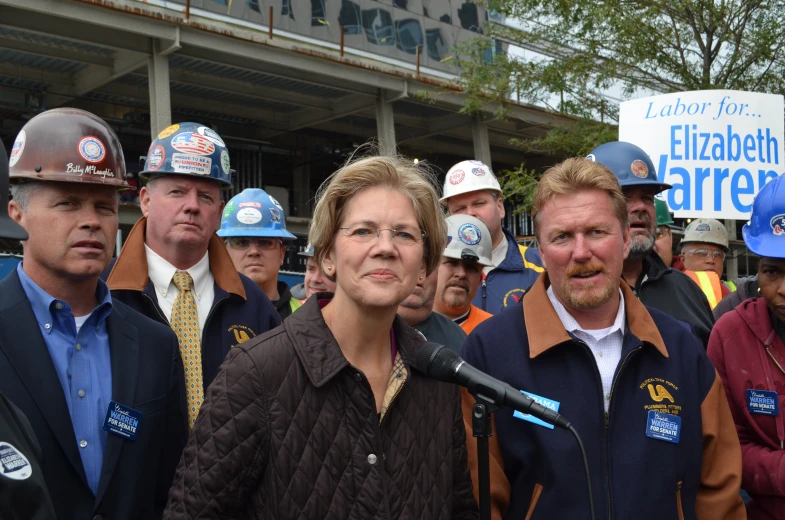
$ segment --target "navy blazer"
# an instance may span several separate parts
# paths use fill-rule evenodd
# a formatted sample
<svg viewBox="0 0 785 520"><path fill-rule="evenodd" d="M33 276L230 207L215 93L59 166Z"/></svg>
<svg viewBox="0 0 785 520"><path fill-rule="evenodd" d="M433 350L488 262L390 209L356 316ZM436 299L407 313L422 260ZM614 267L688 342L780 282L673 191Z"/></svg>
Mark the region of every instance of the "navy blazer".
<svg viewBox="0 0 785 520"><path fill-rule="evenodd" d="M135 409L143 415L136 440L131 441L110 433L107 439L97 497L87 483L64 393L27 296L22 287L17 273L14 269L0 284L0 391L22 410L28 418L39 440L42 454L41 467L59 519L77 520L101 517L116 520L160 519L166 503L168 491L188 435L182 365L176 336L170 329L145 317L115 299L112 303L113 309L107 320L112 370L112 400Z"/></svg>

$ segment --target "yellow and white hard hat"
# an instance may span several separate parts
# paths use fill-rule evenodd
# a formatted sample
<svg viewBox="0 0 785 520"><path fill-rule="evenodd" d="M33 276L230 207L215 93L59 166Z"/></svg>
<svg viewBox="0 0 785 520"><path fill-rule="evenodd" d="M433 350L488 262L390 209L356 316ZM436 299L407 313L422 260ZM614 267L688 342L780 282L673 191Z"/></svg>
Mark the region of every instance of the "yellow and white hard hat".
<svg viewBox="0 0 785 520"><path fill-rule="evenodd" d="M467 160L455 164L446 174L443 190L443 196L439 201L446 205L449 198L462 194L482 190L489 190L497 192L501 195L502 191L499 183L490 167L479 161L471 160Z"/></svg>
<svg viewBox="0 0 785 520"><path fill-rule="evenodd" d="M442 253L445 257L478 263L484 266L493 267L492 258L492 242L489 230L483 222L475 217L463 214L448 216L446 220L448 230L447 245Z"/></svg>
<svg viewBox="0 0 785 520"><path fill-rule="evenodd" d="M724 248L727 252L729 248L728 236L726 227L718 220L707 218L697 218L690 223L685 230L683 239L681 241L680 245L684 245L688 243L707 243L717 245Z"/></svg>

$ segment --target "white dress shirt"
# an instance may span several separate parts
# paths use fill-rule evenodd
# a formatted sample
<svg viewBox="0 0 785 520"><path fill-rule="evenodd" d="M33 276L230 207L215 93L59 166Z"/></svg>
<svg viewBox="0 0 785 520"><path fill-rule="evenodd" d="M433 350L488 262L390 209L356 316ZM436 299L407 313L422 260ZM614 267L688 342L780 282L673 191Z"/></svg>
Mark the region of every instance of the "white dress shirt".
<svg viewBox="0 0 785 520"><path fill-rule="evenodd" d="M620 303L614 323L611 327L595 330L583 329L556 297L550 285L546 292L560 320L567 331L572 333L587 344L593 354L598 367L602 382L605 412L609 406L613 378L621 357L625 324L625 299L620 289Z"/></svg>
<svg viewBox="0 0 785 520"><path fill-rule="evenodd" d="M168 320L171 321L173 305L180 290L174 285L172 280L175 273L179 270L145 244L146 256L148 267L149 276L154 286L159 306ZM214 278L210 270L208 252L193 266L185 271L189 273L193 280L194 288L193 293L196 299L200 339L214 299Z"/></svg>

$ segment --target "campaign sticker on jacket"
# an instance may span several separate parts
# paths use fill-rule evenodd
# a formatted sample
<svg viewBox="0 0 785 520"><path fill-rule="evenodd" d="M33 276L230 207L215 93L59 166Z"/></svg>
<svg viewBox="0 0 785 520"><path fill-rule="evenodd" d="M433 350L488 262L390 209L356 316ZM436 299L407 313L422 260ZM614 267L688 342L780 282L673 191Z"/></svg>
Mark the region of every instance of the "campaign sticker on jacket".
<svg viewBox="0 0 785 520"><path fill-rule="evenodd" d="M561 403L544 397L521 390L521 392L531 398L539 404L556 412L558 412ZM550 429L554 429L554 425L550 424L535 417L529 414L525 414L516 410L513 417L527 421Z"/></svg>
<svg viewBox="0 0 785 520"><path fill-rule="evenodd" d="M177 173L187 173L191 174L209 176L211 171L212 161L209 157L205 157L194 155L189 155L180 153L176 153L172 155L171 166L172 170Z"/></svg>
<svg viewBox="0 0 785 520"><path fill-rule="evenodd" d="M137 439L139 427L142 417L141 413L128 407L111 400L110 402L103 427L105 431L133 441Z"/></svg>
<svg viewBox="0 0 785 520"><path fill-rule="evenodd" d="M12 445L6 442L0 442L0 475L13 480L25 480L32 475L32 467L27 459L22 452Z"/></svg>
<svg viewBox="0 0 785 520"><path fill-rule="evenodd" d="M778 395L776 391L772 391L751 389L747 389L746 392L748 411L752 414L757 414L777 416L779 413Z"/></svg>
<svg viewBox="0 0 785 520"><path fill-rule="evenodd" d="M648 413L646 428L646 436L650 438L675 443L679 443L682 417L658 412L650 409Z"/></svg>

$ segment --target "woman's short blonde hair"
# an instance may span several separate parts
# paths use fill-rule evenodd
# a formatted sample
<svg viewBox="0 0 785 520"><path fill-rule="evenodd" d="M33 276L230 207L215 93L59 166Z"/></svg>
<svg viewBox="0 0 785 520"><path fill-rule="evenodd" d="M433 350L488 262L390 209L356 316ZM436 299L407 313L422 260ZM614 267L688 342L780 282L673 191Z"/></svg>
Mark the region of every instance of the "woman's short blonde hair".
<svg viewBox="0 0 785 520"><path fill-rule="evenodd" d="M600 190L605 192L610 196L613 210L621 225L622 230L627 228L629 220L626 199L619 184L617 177L604 165L584 158L570 158L548 169L543 175L537 187L534 198L532 214L534 223L535 235L538 239L541 226L540 219L540 214L545 204L558 195L569 195L585 190Z"/></svg>
<svg viewBox="0 0 785 520"><path fill-rule="evenodd" d="M357 159L351 158L346 164L328 178L319 190L317 202L309 230L309 241L313 246L315 260L319 266L334 245L338 228L342 225L347 205L350 199L365 189L379 187L395 190L407 196L412 203L420 228L426 235L423 245L423 256L428 275L434 271L440 262L441 254L445 247L447 231L443 211L439 204L435 175L421 163L416 164L412 161L399 156L381 156L375 155Z"/></svg>

